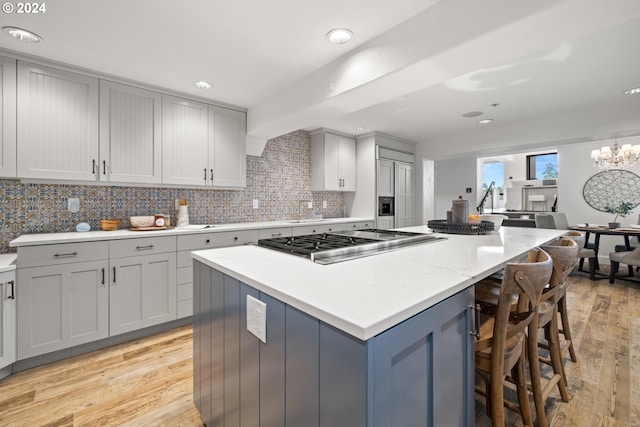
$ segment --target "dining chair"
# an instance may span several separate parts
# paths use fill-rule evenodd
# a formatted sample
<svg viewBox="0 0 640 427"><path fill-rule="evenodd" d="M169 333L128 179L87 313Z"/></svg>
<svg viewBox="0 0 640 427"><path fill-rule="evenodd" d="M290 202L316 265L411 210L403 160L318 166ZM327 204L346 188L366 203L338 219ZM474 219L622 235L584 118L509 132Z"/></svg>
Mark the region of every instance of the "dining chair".
<svg viewBox="0 0 640 427"><path fill-rule="evenodd" d="M551 229L556 229L556 226L555 221L553 216L549 214L535 214L534 217L536 228Z"/></svg>
<svg viewBox="0 0 640 427"><path fill-rule="evenodd" d="M586 259L588 260L589 268L589 276L592 281L596 280L596 271L598 268L598 261L596 257L595 250L586 246L585 235L580 232L572 230L567 233L565 236L574 240L578 243L579 249L578 257L579 263L577 271L582 271L583 260Z"/></svg>
<svg viewBox="0 0 640 427"><path fill-rule="evenodd" d="M616 275L619 269L620 263L626 264L630 267L640 267L640 246L638 246L631 251L613 252L609 253L610 265L610 272L609 281L612 285L615 281ZM630 270L631 274L633 272Z"/></svg>
<svg viewBox="0 0 640 427"><path fill-rule="evenodd" d="M566 230L569 228L569 224L565 213L551 213L550 215L553 217L556 229Z"/></svg>
<svg viewBox="0 0 640 427"><path fill-rule="evenodd" d="M477 373L484 379L485 387L476 386L476 392L486 398L486 408L494 426L505 426L504 407L520 414L525 425L533 426L533 422L529 404L525 370L525 358L533 355L532 348L537 353L538 308L542 291L550 279L553 269L552 257L540 248L529 251L526 261L506 263L501 284L498 289L497 300L492 314L481 313L480 337L475 343L475 365ZM535 353L534 363L529 363L539 426L546 426L546 418L543 406L538 406L541 402L535 399L536 392L541 392L539 364ZM518 404L504 400L504 383L509 373L516 385Z"/></svg>

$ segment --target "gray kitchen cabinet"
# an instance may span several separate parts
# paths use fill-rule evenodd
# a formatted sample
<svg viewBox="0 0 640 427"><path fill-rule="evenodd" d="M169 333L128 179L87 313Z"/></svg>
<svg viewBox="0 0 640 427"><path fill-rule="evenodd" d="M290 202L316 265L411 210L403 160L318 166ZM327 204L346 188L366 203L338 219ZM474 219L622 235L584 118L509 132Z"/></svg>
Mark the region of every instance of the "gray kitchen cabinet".
<svg viewBox="0 0 640 427"><path fill-rule="evenodd" d="M395 200L396 209L395 216L395 227L406 227L413 226L415 222L414 220L415 214L414 206L415 198L415 168L413 164L409 164L397 162L397 192Z"/></svg>
<svg viewBox="0 0 640 427"><path fill-rule="evenodd" d="M191 251L248 244L257 243L259 236L259 230L254 229L252 230L241 230L235 231L203 233L179 236L177 238L177 318L183 318L193 315L193 262L191 256Z"/></svg>
<svg viewBox="0 0 640 427"><path fill-rule="evenodd" d="M17 84L17 176L21 178L30 178L97 181L99 172L98 131L99 127L98 108L99 91L97 78L25 62L18 61Z"/></svg>
<svg viewBox="0 0 640 427"><path fill-rule="evenodd" d="M209 180L211 185L215 187L236 188L244 188L246 184L246 113L225 108L209 105L208 109L209 117Z"/></svg>
<svg viewBox="0 0 640 427"><path fill-rule="evenodd" d="M167 95L163 95L162 125L163 155L163 183L215 187L243 188L246 183L246 113L239 112Z"/></svg>
<svg viewBox="0 0 640 427"><path fill-rule="evenodd" d="M38 267L18 268L18 281L21 285L17 293L18 334L17 345L17 358L20 360L108 337L108 305L109 291L106 283L108 263L105 255L104 259L92 261L64 263ZM60 252L61 255L69 252Z"/></svg>
<svg viewBox="0 0 640 427"><path fill-rule="evenodd" d="M311 138L311 191L356 191L356 142L354 138L320 130L312 133Z"/></svg>
<svg viewBox="0 0 640 427"><path fill-rule="evenodd" d="M277 228L262 228L258 230L258 239L262 239L282 237L288 237L292 235L292 227L279 227Z"/></svg>
<svg viewBox="0 0 640 427"><path fill-rule="evenodd" d="M377 163L377 195L382 196L393 197L395 194L395 165L393 161L383 159L379 159Z"/></svg>
<svg viewBox="0 0 640 427"><path fill-rule="evenodd" d="M108 81L100 80L100 101L99 180L111 182L152 183L157 184L161 183L161 110L162 106L160 93Z"/></svg>
<svg viewBox="0 0 640 427"><path fill-rule="evenodd" d="M176 276L176 237L154 237L149 238L114 240L109 242L110 259L109 264L109 334L115 335L170 321L176 319L176 299L177 295Z"/></svg>
<svg viewBox="0 0 640 427"><path fill-rule="evenodd" d="M176 184L200 186L207 185L209 176L208 157L208 108L207 104L167 95L162 95L162 182L166 184Z"/></svg>
<svg viewBox="0 0 640 427"><path fill-rule="evenodd" d="M470 287L366 341L359 340L299 310L195 260L194 269L194 402L207 425L232 426L244 425L385 427L390 426L468 426L474 423L474 363L473 338L469 333L473 326L470 306L474 300L474 288ZM261 342L247 330L247 294L267 304L267 343ZM455 401L456 411L450 411L451 403Z"/></svg>
<svg viewBox="0 0 640 427"><path fill-rule="evenodd" d="M0 371L15 362L16 358L16 288L15 271L8 271L0 273Z"/></svg>
<svg viewBox="0 0 640 427"><path fill-rule="evenodd" d="M16 60L9 58L0 56L0 177L16 177L16 116Z"/></svg>

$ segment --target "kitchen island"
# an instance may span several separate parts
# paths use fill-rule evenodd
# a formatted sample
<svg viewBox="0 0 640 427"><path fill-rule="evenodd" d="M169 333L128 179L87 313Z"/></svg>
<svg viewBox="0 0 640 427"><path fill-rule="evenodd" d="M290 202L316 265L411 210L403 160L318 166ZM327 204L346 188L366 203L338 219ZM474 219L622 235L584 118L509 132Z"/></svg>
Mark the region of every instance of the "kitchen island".
<svg viewBox="0 0 640 427"><path fill-rule="evenodd" d="M473 424L473 338L469 333L473 328L473 314L468 306L474 302L473 283L501 269L504 264L565 233L557 230L503 227L499 231L480 236L446 235L444 240L330 265L317 265L306 259L255 246L246 246L194 252L194 401L208 426L248 425L255 426L392 426L433 425L464 426ZM246 312L248 295L266 304L266 343L247 331L247 316L253 323L255 311ZM402 229L414 232L430 232L425 226Z"/></svg>

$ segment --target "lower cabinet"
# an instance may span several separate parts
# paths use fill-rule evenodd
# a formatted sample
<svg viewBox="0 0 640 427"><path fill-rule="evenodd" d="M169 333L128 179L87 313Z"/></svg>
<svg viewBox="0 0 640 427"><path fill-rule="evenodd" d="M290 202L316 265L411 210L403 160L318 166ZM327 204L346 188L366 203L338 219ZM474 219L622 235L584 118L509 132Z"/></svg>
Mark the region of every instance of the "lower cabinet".
<svg viewBox="0 0 640 427"><path fill-rule="evenodd" d="M106 260L92 261L18 269L18 282L20 286L17 293L18 332L17 347L17 358L22 359L105 338L109 336L108 311L109 290L107 284L108 261Z"/></svg>
<svg viewBox="0 0 640 427"><path fill-rule="evenodd" d="M146 255L110 260L109 329L111 335L119 334L170 321L176 319L176 256L174 251L173 253Z"/></svg>
<svg viewBox="0 0 640 427"><path fill-rule="evenodd" d="M9 271L0 273L0 370L12 364L16 359L16 290L15 271Z"/></svg>

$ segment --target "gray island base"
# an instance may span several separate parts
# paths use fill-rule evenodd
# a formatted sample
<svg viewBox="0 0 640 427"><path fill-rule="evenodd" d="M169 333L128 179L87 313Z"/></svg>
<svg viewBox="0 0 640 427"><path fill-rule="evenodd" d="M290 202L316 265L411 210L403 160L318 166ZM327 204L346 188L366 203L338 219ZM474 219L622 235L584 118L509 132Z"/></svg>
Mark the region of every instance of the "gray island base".
<svg viewBox="0 0 640 427"><path fill-rule="evenodd" d="M474 421L473 360L472 314L468 306L474 302L473 286L469 287L364 342L275 298L198 261L194 261L194 402L207 426L280 427L307 427L472 426ZM267 304L267 342L263 343L247 329L247 294Z"/></svg>
<svg viewBox="0 0 640 427"><path fill-rule="evenodd" d="M562 230L513 227L501 227L499 231L480 235L447 235L444 240L329 265L319 265L307 259L252 245L191 252L194 266L194 401L208 427L412 427L416 426L453 427L474 426L474 395L473 322L474 284L536 247L545 244L563 234ZM401 231L432 233L426 226L415 226ZM266 314L266 327L256 320L259 313ZM259 307L247 309L248 296L252 297L250 305ZM258 331L255 335L247 329L247 324ZM266 331L266 343L258 338Z"/></svg>

